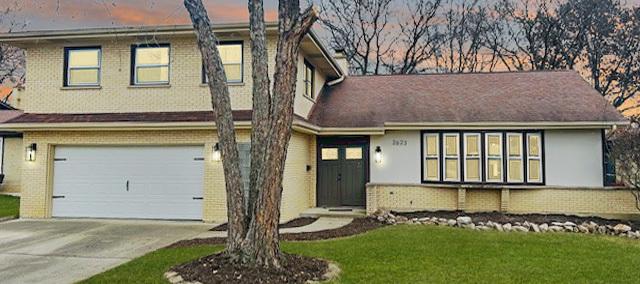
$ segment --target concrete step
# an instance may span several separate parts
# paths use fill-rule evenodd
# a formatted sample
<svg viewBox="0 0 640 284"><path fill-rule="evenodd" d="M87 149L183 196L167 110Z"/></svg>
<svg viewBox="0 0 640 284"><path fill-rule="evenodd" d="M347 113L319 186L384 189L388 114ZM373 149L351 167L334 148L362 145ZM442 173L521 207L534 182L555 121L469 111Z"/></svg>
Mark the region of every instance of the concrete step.
<svg viewBox="0 0 640 284"><path fill-rule="evenodd" d="M299 217L310 217L314 218L325 217L336 217L353 218L366 217L366 210L363 208L337 207L339 208L323 208L317 207L319 208L311 208L301 213Z"/></svg>

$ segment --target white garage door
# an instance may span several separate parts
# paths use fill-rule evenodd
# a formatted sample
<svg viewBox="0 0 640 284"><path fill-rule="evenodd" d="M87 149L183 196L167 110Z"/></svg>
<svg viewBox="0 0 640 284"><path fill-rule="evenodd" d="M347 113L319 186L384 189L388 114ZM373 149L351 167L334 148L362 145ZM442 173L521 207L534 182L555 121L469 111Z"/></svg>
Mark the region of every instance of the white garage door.
<svg viewBox="0 0 640 284"><path fill-rule="evenodd" d="M72 147L60 146L55 149L53 188L53 217L133 218L156 219L189 219L198 220L202 219L202 205L204 170L203 146L155 147Z"/></svg>

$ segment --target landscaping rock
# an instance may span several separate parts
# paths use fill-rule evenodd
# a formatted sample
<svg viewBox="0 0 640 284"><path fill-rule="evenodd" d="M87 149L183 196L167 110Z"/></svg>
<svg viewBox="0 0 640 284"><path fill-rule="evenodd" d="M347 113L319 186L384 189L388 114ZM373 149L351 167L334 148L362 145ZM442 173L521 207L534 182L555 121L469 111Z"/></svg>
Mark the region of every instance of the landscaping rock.
<svg viewBox="0 0 640 284"><path fill-rule="evenodd" d="M513 226L512 228L514 231L527 232L530 230L523 226Z"/></svg>
<svg viewBox="0 0 640 284"><path fill-rule="evenodd" d="M495 229L500 232L504 232L504 230L503 225L499 223L495 223Z"/></svg>
<svg viewBox="0 0 640 284"><path fill-rule="evenodd" d="M580 225L576 228L578 228L579 232L583 233L587 233L591 232L589 230L586 226Z"/></svg>
<svg viewBox="0 0 640 284"><path fill-rule="evenodd" d="M533 232L540 233L541 231L538 225L534 223L533 224L532 222L531 227L533 231Z"/></svg>
<svg viewBox="0 0 640 284"><path fill-rule="evenodd" d="M551 225L553 226L549 226L549 230L555 232L559 232L563 231L563 227L555 225Z"/></svg>
<svg viewBox="0 0 640 284"><path fill-rule="evenodd" d="M614 227L613 228L614 231L619 234L620 233L624 233L628 232L632 230L630 226L623 224L619 224Z"/></svg>
<svg viewBox="0 0 640 284"><path fill-rule="evenodd" d="M507 223L502 226L504 230L504 231L509 232L512 230L512 225L509 223Z"/></svg>
<svg viewBox="0 0 640 284"><path fill-rule="evenodd" d="M471 223L472 223L472 218L467 216L459 216L461 217L457 217L456 221L458 225L467 225Z"/></svg>
<svg viewBox="0 0 640 284"><path fill-rule="evenodd" d="M456 225L457 224L458 224L456 220L451 219L447 221L447 225L452 227Z"/></svg>
<svg viewBox="0 0 640 284"><path fill-rule="evenodd" d="M550 229L549 228L548 224L544 223L539 226L541 232L546 232Z"/></svg>

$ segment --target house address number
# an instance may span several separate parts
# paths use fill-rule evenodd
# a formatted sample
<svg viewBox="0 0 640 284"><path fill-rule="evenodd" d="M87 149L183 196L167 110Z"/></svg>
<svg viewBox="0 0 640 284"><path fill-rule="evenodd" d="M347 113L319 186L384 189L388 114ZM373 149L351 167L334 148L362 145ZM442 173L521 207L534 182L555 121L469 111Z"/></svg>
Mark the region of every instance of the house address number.
<svg viewBox="0 0 640 284"><path fill-rule="evenodd" d="M392 145L395 146L406 146L408 145L408 141L406 140L398 140L394 139L392 142Z"/></svg>

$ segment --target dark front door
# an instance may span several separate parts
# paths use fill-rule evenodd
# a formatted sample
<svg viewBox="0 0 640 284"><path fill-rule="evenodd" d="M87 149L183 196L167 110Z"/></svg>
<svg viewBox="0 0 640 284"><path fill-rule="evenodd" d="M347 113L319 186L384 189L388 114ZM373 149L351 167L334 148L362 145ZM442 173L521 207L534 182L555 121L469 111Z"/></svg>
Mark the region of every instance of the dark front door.
<svg viewBox="0 0 640 284"><path fill-rule="evenodd" d="M348 206L359 207L365 206L365 187L367 180L368 143L364 143L361 139L354 141L353 138L346 141L334 139L324 143L319 143L318 156L318 205L326 207Z"/></svg>

